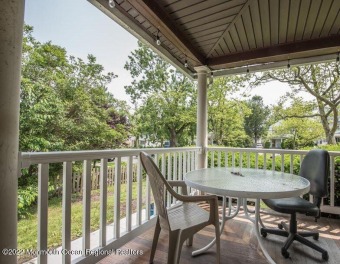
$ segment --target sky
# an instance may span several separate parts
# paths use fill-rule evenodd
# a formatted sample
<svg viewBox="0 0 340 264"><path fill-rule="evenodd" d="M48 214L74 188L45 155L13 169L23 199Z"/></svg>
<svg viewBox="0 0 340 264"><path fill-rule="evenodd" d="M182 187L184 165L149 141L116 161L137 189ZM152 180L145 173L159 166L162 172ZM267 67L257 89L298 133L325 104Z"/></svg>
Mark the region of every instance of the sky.
<svg viewBox="0 0 340 264"><path fill-rule="evenodd" d="M129 96L125 94L124 86L130 84L132 80L128 71L124 70L124 65L127 60L130 53L137 48L137 39L94 6L86 0L26 0L25 9L25 23L34 27L33 35L38 41L43 42L52 41L52 43L65 48L69 55L81 58L85 60L88 54L92 54L97 58L97 62L104 66L106 72L113 72L119 77L114 79L108 88L115 98L122 100L130 101ZM251 96L256 94L262 96L265 104L268 105L275 104L278 100L280 96L285 94L288 89L288 85L277 82L271 82L254 89L250 92Z"/></svg>

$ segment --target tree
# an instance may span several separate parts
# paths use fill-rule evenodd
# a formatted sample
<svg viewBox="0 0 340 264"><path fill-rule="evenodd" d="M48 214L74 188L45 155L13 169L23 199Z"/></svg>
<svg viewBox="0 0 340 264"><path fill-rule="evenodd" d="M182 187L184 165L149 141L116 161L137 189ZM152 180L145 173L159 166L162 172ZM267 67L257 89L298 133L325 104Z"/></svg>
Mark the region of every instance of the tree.
<svg viewBox="0 0 340 264"><path fill-rule="evenodd" d="M288 117L302 118L313 117L319 117L325 133L328 144L334 144L336 143L334 135L336 131L339 119L338 116L338 107L340 103L340 76L339 63L333 62L329 63L316 64L305 66L297 66L287 70L279 70L267 72L258 77L256 84L257 84L271 80L279 80L277 81L288 83L292 91L285 96L285 100L292 99L297 95L303 93L308 93L313 98L311 102L315 111L312 113L307 115L303 113L292 116L285 116Z"/></svg>
<svg viewBox="0 0 340 264"><path fill-rule="evenodd" d="M247 101L247 105L251 111L249 115L245 117L245 130L248 136L250 136L253 140L256 147L258 139L262 137L267 131L268 127L268 117L270 113L269 108L264 105L263 100L261 96L254 96L249 100Z"/></svg>
<svg viewBox="0 0 340 264"><path fill-rule="evenodd" d="M33 28L25 25L25 33L23 43L22 78L21 85L20 122L20 151L45 151L68 150L98 149L119 147L123 144L127 137L129 126L126 112L121 111L117 105L117 100L108 92L106 87L112 79L116 77L113 73L104 73L103 67L96 63L96 57L88 55L88 63L80 59L67 56L66 50L50 42L42 43L36 41L32 35Z"/></svg>
<svg viewBox="0 0 340 264"><path fill-rule="evenodd" d="M283 120L274 126L273 130L274 130L271 136L285 136L284 145L289 146L285 148L297 149L310 146L314 146L316 141L322 138L323 134L322 124L316 120L312 118L305 119L297 118L291 118L289 119Z"/></svg>
<svg viewBox="0 0 340 264"><path fill-rule="evenodd" d="M194 83L187 78L158 56L140 41L137 49L133 51L125 65L125 69L129 70L132 77L134 79L131 85L125 87L126 93L130 95L132 102L138 105L134 118L134 122L138 125L137 132L137 136L144 135L148 136L154 142L162 142L169 138L171 147L178 146L180 141L190 127L196 120L196 93Z"/></svg>
<svg viewBox="0 0 340 264"><path fill-rule="evenodd" d="M316 117L297 118L293 116L312 116L313 110L314 112L313 104L304 102L301 97L297 97L292 100L291 105L285 107L285 102L280 101L278 105L273 108L275 120L279 120L273 127L273 133L269 136L279 137L283 137L287 138L285 141L285 145L293 149L315 145L315 141L324 138L324 133L322 125ZM292 116L288 119L287 116Z"/></svg>
<svg viewBox="0 0 340 264"><path fill-rule="evenodd" d="M244 130L244 117L250 113L248 107L238 98L233 98L245 85L249 77L245 75L239 76L230 76L214 79L213 83L208 90L208 117L209 131L212 132L213 141L220 145L239 147L244 147L249 145L248 138Z"/></svg>

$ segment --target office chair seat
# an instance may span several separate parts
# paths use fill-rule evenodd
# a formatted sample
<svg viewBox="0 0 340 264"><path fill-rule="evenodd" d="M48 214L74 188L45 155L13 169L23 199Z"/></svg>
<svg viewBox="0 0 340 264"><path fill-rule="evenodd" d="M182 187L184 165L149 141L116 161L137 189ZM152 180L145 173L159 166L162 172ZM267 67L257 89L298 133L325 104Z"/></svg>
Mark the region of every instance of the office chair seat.
<svg viewBox="0 0 340 264"><path fill-rule="evenodd" d="M271 199L263 200L268 207L275 211L282 213L288 214L295 213L295 212L305 214L309 216L315 216L315 217L319 216L319 212L320 212L319 208L315 205L306 200L299 197L291 197L293 198L275 199Z"/></svg>

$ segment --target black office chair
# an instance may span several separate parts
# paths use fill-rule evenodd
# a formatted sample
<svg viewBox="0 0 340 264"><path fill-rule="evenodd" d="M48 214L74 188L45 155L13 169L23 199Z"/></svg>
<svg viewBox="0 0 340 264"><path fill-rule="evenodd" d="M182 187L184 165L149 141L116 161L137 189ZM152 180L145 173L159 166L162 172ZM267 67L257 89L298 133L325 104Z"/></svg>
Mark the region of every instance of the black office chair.
<svg viewBox="0 0 340 264"><path fill-rule="evenodd" d="M320 205L323 197L327 197L328 193L327 182L329 174L330 162L330 158L328 152L324 150L311 150L305 157L301 165L300 175L310 181L310 193L313 197L313 203L298 197L279 199L263 199L263 202L270 208L277 212L289 214L291 215L289 228L286 223L282 222L278 225L279 229L261 228L261 236L266 237L268 233L288 237L284 245L281 250L282 255L288 259L289 255L288 249L294 240L296 240L322 253L322 257L325 261L329 259L328 252L304 237L312 237L317 241L319 237L319 233L313 232L297 232L297 228L296 213L302 213L308 216L314 216L316 221L320 216L321 212L320 209Z"/></svg>

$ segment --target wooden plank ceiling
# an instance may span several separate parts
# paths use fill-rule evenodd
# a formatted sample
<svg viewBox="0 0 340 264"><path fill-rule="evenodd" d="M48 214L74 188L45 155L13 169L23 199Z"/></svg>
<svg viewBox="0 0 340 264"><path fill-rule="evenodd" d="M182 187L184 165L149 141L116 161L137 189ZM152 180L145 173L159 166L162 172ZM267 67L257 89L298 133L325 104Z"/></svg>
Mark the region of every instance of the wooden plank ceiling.
<svg viewBox="0 0 340 264"><path fill-rule="evenodd" d="M205 65L214 71L229 69L244 69L253 65L262 65L275 62L283 62L304 58L334 55L334 61L340 49L340 0L199 0L115 0L113 8L109 6L109 0L89 0L96 6L139 38L144 40L165 57L184 71L192 75L195 73L194 67ZM161 42L159 47L155 41L158 36ZM183 67L187 59L188 68Z"/></svg>

